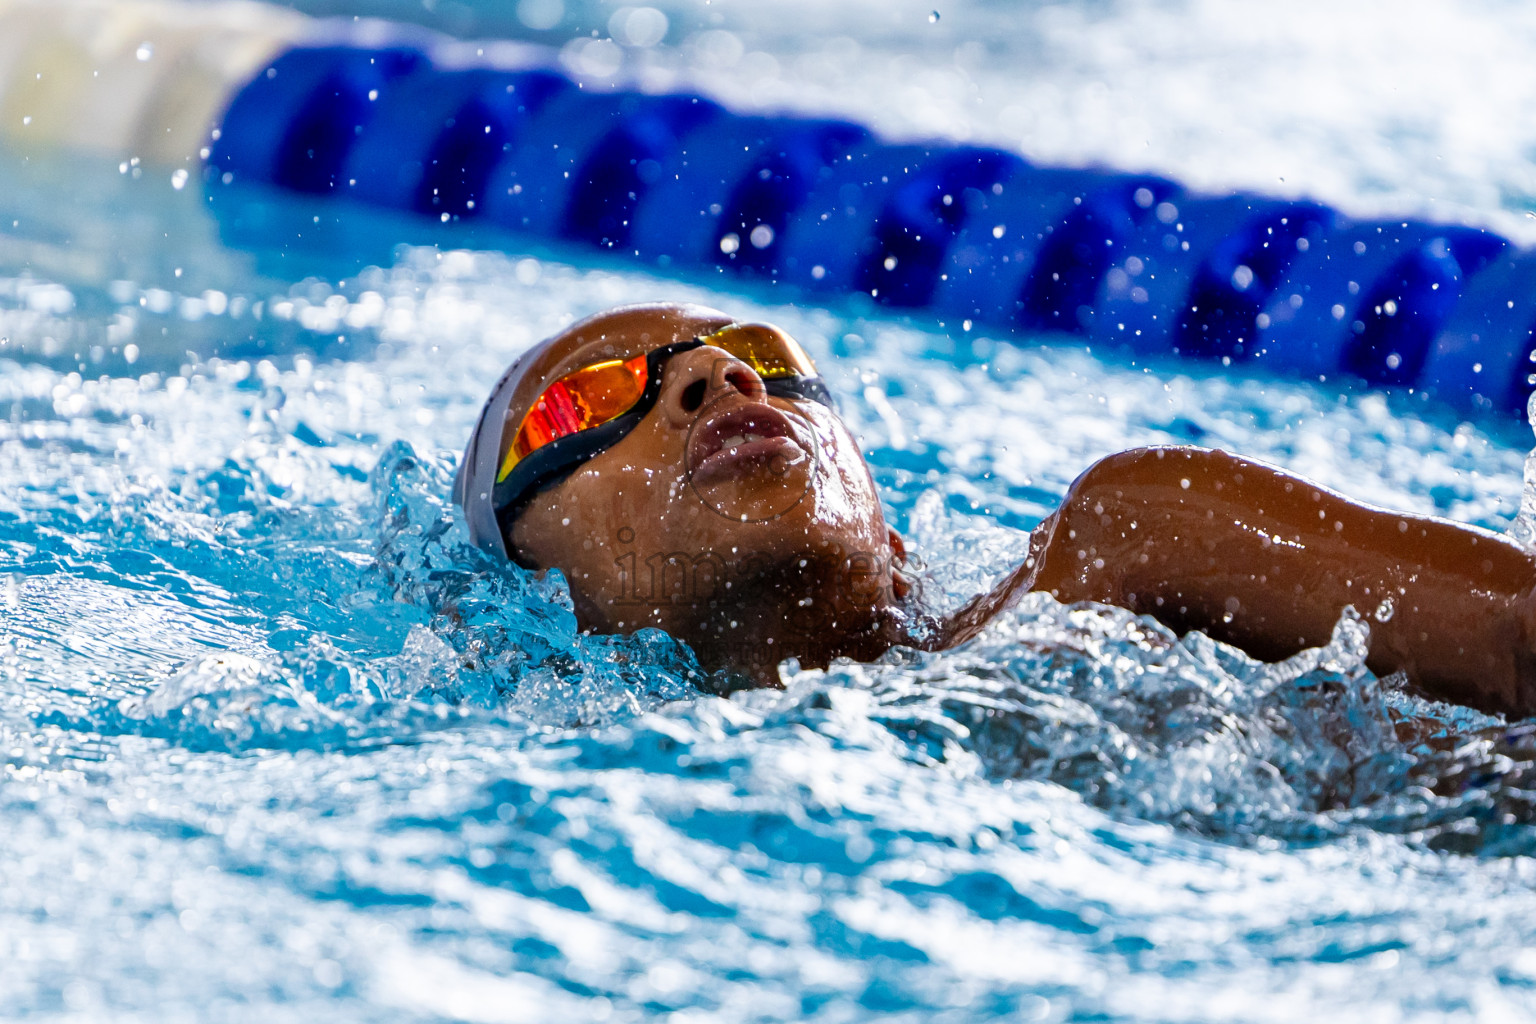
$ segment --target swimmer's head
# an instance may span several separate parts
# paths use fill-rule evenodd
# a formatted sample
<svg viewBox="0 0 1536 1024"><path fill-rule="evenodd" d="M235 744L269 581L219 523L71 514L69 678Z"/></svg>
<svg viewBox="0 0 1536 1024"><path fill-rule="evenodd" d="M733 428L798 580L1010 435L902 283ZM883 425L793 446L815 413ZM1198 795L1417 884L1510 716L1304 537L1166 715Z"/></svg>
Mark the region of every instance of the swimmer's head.
<svg viewBox="0 0 1536 1024"><path fill-rule="evenodd" d="M869 470L808 357L788 335L766 324L742 324L708 307L653 304L618 308L586 319L524 354L499 381L471 438L454 490L476 544L535 569L558 568L566 575L582 628L606 633L658 627L691 644L707 669L731 668L764 683L777 682L777 663L790 656L818 666L835 656L870 657L891 644L905 584L896 571L901 542L886 526Z"/></svg>

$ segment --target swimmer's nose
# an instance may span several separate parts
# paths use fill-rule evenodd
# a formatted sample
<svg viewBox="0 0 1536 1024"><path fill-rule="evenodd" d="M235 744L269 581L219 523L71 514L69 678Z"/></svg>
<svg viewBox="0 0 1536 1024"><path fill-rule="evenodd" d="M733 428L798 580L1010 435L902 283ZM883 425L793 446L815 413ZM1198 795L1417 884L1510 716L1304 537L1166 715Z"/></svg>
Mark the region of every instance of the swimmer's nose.
<svg viewBox="0 0 1536 1024"><path fill-rule="evenodd" d="M658 401L663 411L675 426L684 428L692 424L700 410L723 396L734 393L759 401L766 399L767 391L762 379L749 365L718 348L705 346L676 355L665 365L662 389Z"/></svg>

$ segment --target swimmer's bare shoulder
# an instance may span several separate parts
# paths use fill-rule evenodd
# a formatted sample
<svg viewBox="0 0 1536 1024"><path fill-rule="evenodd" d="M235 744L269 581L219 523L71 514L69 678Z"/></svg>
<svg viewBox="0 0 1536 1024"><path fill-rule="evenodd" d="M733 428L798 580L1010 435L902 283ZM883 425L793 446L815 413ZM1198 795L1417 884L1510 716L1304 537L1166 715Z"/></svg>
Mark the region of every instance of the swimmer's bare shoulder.
<svg viewBox="0 0 1536 1024"><path fill-rule="evenodd" d="M973 636L997 610L1027 590L1046 590L1062 601L1094 600L1150 615L1180 632L1197 628L1268 661L1326 642L1346 604L1368 616L1371 628L1368 666L1379 674L1402 671L1425 696L1515 716L1536 713L1536 658L1532 654L1536 558L1503 536L1446 520L1371 507L1271 466L1216 450L1188 447L1132 449L1101 460L1075 480L1061 506L1036 529L1030 558L994 591L980 597L950 621L938 647Z"/></svg>

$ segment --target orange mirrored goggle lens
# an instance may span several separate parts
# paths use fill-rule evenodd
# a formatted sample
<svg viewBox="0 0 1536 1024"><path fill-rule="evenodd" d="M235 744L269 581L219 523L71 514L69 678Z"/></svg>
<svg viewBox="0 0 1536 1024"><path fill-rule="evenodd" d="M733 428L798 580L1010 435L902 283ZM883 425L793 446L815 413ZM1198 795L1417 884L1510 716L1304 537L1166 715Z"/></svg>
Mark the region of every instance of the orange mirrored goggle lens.
<svg viewBox="0 0 1536 1024"><path fill-rule="evenodd" d="M557 380L546 389L524 418L514 439L509 456L516 456L503 465L501 477L514 465L533 451L555 440L604 423L631 409L643 394L647 380L647 358L642 355L626 360L609 360L580 369Z"/></svg>
<svg viewBox="0 0 1536 1024"><path fill-rule="evenodd" d="M633 409L647 390L649 352L626 360L609 360L589 365L559 378L545 389L524 417L499 468L497 480L502 482L522 459L550 442L603 424ZM701 344L720 348L748 365L764 380L816 376L815 365L797 342L776 328L758 324L733 324L696 340Z"/></svg>
<svg viewBox="0 0 1536 1024"><path fill-rule="evenodd" d="M777 328L759 324L733 324L700 339L704 344L720 348L749 365L764 380L780 379L788 377L814 377L817 373L814 363L795 340Z"/></svg>

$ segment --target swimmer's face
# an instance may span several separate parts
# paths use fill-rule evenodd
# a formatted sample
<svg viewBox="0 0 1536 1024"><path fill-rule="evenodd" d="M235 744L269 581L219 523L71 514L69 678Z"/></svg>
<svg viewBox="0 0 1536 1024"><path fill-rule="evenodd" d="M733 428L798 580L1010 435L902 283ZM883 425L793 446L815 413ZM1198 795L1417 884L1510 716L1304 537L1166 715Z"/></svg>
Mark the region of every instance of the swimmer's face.
<svg viewBox="0 0 1536 1024"><path fill-rule="evenodd" d="M815 665L836 654L869 654L867 636L888 618L902 583L893 577L896 539L884 521L873 482L850 430L833 410L815 401L770 397L750 366L717 347L706 346L675 354L664 364L657 403L630 434L533 499L513 523L508 540L524 561L565 572L583 627L606 632L656 626L690 642L707 666L733 665L756 673L791 655ZM697 307L649 306L624 308L586 321L551 342L518 388L512 415L518 417L558 377L601 360L632 357L672 343L710 334L732 322L728 316Z"/></svg>

